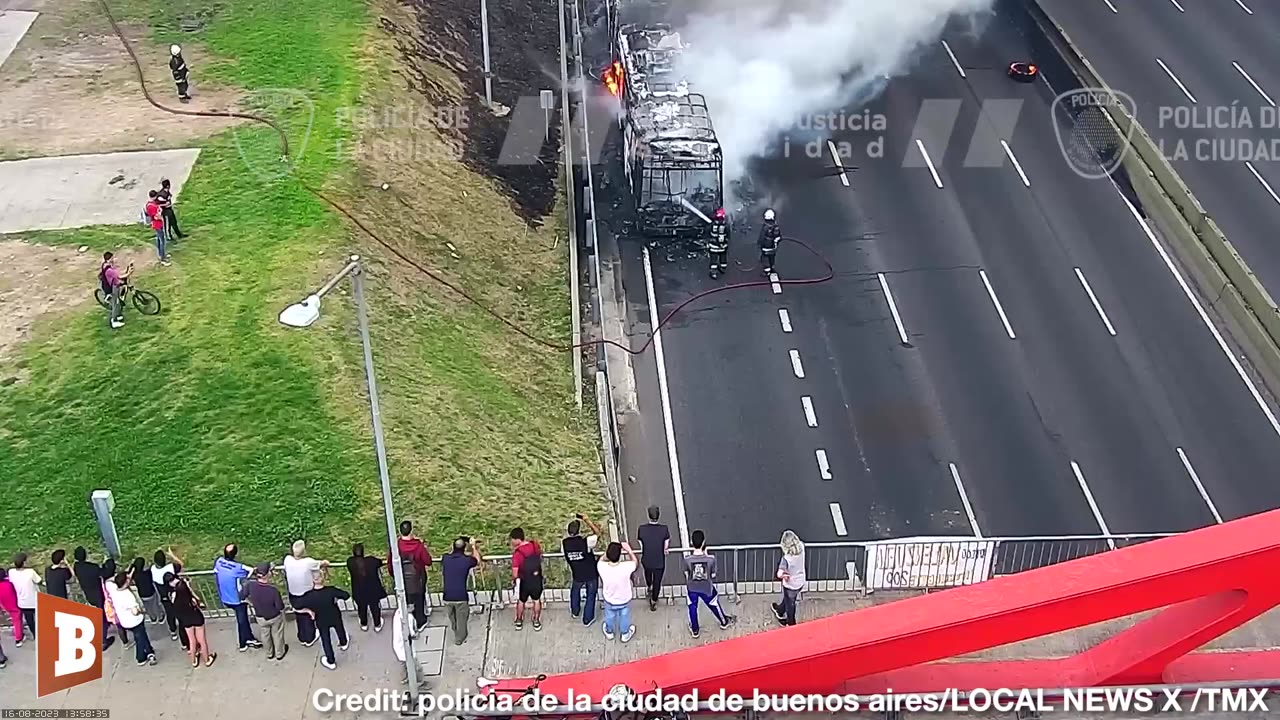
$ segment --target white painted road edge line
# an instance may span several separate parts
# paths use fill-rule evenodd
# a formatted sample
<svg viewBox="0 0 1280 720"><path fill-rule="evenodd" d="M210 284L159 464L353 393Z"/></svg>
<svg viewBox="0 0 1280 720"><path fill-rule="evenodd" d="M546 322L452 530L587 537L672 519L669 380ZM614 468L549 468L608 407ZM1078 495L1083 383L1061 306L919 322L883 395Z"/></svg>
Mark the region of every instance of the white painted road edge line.
<svg viewBox="0 0 1280 720"><path fill-rule="evenodd" d="M877 273L880 285L885 296L892 316L895 323L900 340L903 345L910 345L908 337L895 302L888 285L886 276L882 273Z"/></svg>
<svg viewBox="0 0 1280 720"><path fill-rule="evenodd" d="M1019 162L1010 147L1007 141L1001 140L1001 144L1008 157L1012 162L1017 172L1025 186L1029 188L1031 185L1028 178Z"/></svg>
<svg viewBox="0 0 1280 720"><path fill-rule="evenodd" d="M778 310L779 319L784 333L791 333L793 330L788 310L784 308Z"/></svg>
<svg viewBox="0 0 1280 720"><path fill-rule="evenodd" d="M829 507L835 528L836 534L841 537L847 536L847 530L842 512L839 503L830 503Z"/></svg>
<svg viewBox="0 0 1280 720"><path fill-rule="evenodd" d="M689 533L684 500L684 496L672 420L672 413L665 364L665 359L658 314L649 249L646 245L643 249L643 259L651 325L654 329L653 345L659 384L660 397L678 524L682 542L688 542Z"/></svg>
<svg viewBox="0 0 1280 720"><path fill-rule="evenodd" d="M985 271L980 269L980 276L995 307L1010 339L1016 339L1016 335L1004 310Z"/></svg>
<svg viewBox="0 0 1280 720"><path fill-rule="evenodd" d="M1103 0L1113 13L1118 14L1118 10L1110 0Z"/></svg>
<svg viewBox="0 0 1280 720"><path fill-rule="evenodd" d="M1253 165L1251 161L1245 160L1244 164L1278 204L1280 204L1280 197L1272 187L1260 174Z"/></svg>
<svg viewBox="0 0 1280 720"><path fill-rule="evenodd" d="M834 163L840 171L839 176L844 187L850 187L850 182L835 144L832 140L828 139L827 144Z"/></svg>
<svg viewBox="0 0 1280 720"><path fill-rule="evenodd" d="M961 499L962 503L975 537L979 538L983 537L974 512L962 483L958 469L955 463L949 463L950 471Z"/></svg>
<svg viewBox="0 0 1280 720"><path fill-rule="evenodd" d="M802 396L802 404L808 427L813 428L818 427L818 422L814 409L811 397L807 396Z"/></svg>
<svg viewBox="0 0 1280 720"><path fill-rule="evenodd" d="M1104 323L1110 335L1115 336L1117 335L1116 331L1082 272L1080 268L1076 267L1075 272L1091 301Z"/></svg>
<svg viewBox="0 0 1280 720"><path fill-rule="evenodd" d="M770 273L769 278L773 294L781 294L782 290L777 273Z"/></svg>
<svg viewBox="0 0 1280 720"><path fill-rule="evenodd" d="M789 352L793 372L798 379L804 379L805 375L798 349L791 349Z"/></svg>
<svg viewBox="0 0 1280 720"><path fill-rule="evenodd" d="M966 73L949 45L944 39L941 43L962 78L967 78Z"/></svg>
<svg viewBox="0 0 1280 720"><path fill-rule="evenodd" d="M822 480L829 481L833 479L826 451L823 449L816 449L815 454L820 472L820 476Z"/></svg>
<svg viewBox="0 0 1280 720"><path fill-rule="evenodd" d="M1210 498L1197 473L1182 448L1178 447L1176 451L1186 470L1196 486L1202 498L1206 503L1218 524L1222 524L1224 521L1216 507Z"/></svg>
<svg viewBox="0 0 1280 720"><path fill-rule="evenodd" d="M1254 14L1252 10L1241 0L1235 0L1238 6L1244 10L1244 11L1250 15Z"/></svg>
<svg viewBox="0 0 1280 720"><path fill-rule="evenodd" d="M1238 62L1232 60L1232 64L1235 68L1253 87L1271 106L1276 107L1276 103L1272 99L1246 71L1242 68Z"/></svg>
<svg viewBox="0 0 1280 720"><path fill-rule="evenodd" d="M943 183L923 143L920 139L916 139L916 144L933 177L935 184L939 189L943 188Z"/></svg>
<svg viewBox="0 0 1280 720"><path fill-rule="evenodd" d="M1191 303L1229 361L1245 384L1277 435L1280 435L1280 423L1236 357L1196 296L1173 262L1168 253L1135 207L1117 186L1113 185L1133 216L1138 222Z"/></svg>
<svg viewBox="0 0 1280 720"><path fill-rule="evenodd" d="M1194 104L1199 103L1183 83L1159 57L1156 57L1155 60L1165 72L1178 86L1187 98Z"/></svg>
<svg viewBox="0 0 1280 720"><path fill-rule="evenodd" d="M1110 536L1111 532L1105 522L1090 490L1079 466L1075 461L1071 461L1071 466L1074 474L1082 490L1100 528L1104 535ZM1107 542L1110 548L1114 550L1116 547L1113 539L1108 538Z"/></svg>

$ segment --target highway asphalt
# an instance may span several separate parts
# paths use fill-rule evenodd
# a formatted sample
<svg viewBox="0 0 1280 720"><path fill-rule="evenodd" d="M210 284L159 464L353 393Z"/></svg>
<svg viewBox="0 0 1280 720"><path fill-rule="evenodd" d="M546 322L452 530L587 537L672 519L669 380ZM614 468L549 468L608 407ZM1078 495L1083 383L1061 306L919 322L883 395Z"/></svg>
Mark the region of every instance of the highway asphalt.
<svg viewBox="0 0 1280 720"><path fill-rule="evenodd" d="M1145 129L1163 143L1166 156L1274 297L1280 295L1280 246L1275 241L1275 229L1280 223L1280 125L1276 105L1280 100L1280 3L1257 0L1039 0L1084 52L1109 85L1132 96ZM1185 142L1186 156L1178 155L1178 139ZM1249 110L1249 126L1244 125L1241 111ZM1231 141L1246 141L1246 154Z"/></svg>
<svg viewBox="0 0 1280 720"><path fill-rule="evenodd" d="M1280 426L1249 369L1232 364L1232 347L1213 324L1212 304L1187 287L1158 237L1149 233L1116 184L1078 177L1062 158L1053 124L1065 122L1050 106L1069 78L1021 86L1004 77L1006 63L1037 53L1023 15L1002 14L974 33L957 24L905 75L893 78L868 110L886 115L886 131L836 131L830 139L856 149L845 180L831 173L830 149L810 158L798 133L790 149L761 162L752 178L777 207L784 232L814 247L837 269L837 279L821 285L762 286L724 292L697 302L661 330L667 397L643 403L669 411L688 526L708 530L713 543L768 543L789 526L810 542L941 535L1012 536L1180 531L1280 506L1280 489L1267 479L1280 458ZM759 280L753 245L756 207L741 214L751 226L736 232L729 278L707 279L705 258L681 253L650 252L655 304L647 313L660 318L685 299L716 285ZM624 284L634 315L648 304L643 251L624 238ZM783 246L778 272L782 280L821 276L825 266L797 245ZM955 126L916 129L922 103L928 99L959 100ZM984 100L1021 100L1017 124L1005 134L979 115ZM965 166L970 148L1001 160L993 167ZM861 148L883 133L884 158L867 158Z"/></svg>

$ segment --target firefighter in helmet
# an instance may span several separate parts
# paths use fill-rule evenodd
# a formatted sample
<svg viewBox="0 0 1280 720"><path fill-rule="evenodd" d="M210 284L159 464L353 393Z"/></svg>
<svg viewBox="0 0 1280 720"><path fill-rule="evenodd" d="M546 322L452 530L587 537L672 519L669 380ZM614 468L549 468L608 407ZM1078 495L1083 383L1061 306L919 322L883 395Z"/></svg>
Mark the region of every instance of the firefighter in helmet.
<svg viewBox="0 0 1280 720"><path fill-rule="evenodd" d="M721 273L727 272L727 257L729 242L727 217L724 208L718 208L714 214L711 227L711 235L707 245L710 260L709 275L712 279L718 278Z"/></svg>
<svg viewBox="0 0 1280 720"><path fill-rule="evenodd" d="M771 209L766 209L763 215L763 224L761 228L758 242L761 254L760 259L763 274L768 275L774 272L776 254L781 237L781 232L776 221L775 211Z"/></svg>
<svg viewBox="0 0 1280 720"><path fill-rule="evenodd" d="M189 69L182 55L182 50L179 45L175 44L170 47L171 58L169 62L169 66L176 88L179 100L184 103L191 101L189 93Z"/></svg>

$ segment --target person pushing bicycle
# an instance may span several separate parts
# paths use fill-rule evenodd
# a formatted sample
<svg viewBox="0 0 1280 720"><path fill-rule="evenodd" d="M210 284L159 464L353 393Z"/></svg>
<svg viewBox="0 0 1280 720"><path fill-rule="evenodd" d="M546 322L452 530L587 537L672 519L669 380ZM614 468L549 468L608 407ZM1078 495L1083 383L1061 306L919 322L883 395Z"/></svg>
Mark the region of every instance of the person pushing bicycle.
<svg viewBox="0 0 1280 720"><path fill-rule="evenodd" d="M122 274L116 267L112 251L108 251L104 253L98 277L103 293L110 297L109 308L109 324L112 329L118 329L124 326L124 306L121 295L133 268L132 262Z"/></svg>

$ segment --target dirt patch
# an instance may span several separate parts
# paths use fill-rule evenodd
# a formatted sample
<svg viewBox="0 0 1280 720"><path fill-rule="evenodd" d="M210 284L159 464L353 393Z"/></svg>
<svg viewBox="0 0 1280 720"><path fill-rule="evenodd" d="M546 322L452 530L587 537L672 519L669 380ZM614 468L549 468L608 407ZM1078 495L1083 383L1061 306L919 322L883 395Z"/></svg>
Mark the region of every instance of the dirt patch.
<svg viewBox="0 0 1280 720"><path fill-rule="evenodd" d="M0 315L0 359L6 358L9 353L28 337L35 322L43 317L94 303L92 296L101 256L96 250L40 245L12 239L0 239L0 306L5 309ZM154 264L155 256L146 246L135 248L122 248L115 251L122 267L133 261L140 269ZM15 374L0 370L0 383L8 383ZM13 367L1 362L0 367Z"/></svg>
<svg viewBox="0 0 1280 720"><path fill-rule="evenodd" d="M103 16L96 0L62 0L58 2L0 0L0 10L33 10L42 13L0 70L0 159L191 146L191 141L230 127L235 121L218 118L181 117L160 111L149 104L143 96L129 56ZM167 46L160 46L141 29L124 25L123 29L144 65L148 88L159 103L185 110L224 110L235 106L241 95L229 89L202 86L200 75L201 56L197 34L184 43L184 54L192 68L192 103L179 104L167 65Z"/></svg>

